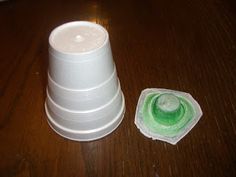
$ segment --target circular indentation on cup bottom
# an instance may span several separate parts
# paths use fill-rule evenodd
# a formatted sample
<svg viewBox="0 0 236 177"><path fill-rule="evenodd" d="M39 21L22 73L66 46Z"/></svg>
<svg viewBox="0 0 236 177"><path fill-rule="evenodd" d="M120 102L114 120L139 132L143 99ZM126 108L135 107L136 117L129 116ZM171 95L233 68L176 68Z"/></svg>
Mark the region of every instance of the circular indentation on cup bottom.
<svg viewBox="0 0 236 177"><path fill-rule="evenodd" d="M76 35L74 40L77 42L81 42L85 39L80 35Z"/></svg>

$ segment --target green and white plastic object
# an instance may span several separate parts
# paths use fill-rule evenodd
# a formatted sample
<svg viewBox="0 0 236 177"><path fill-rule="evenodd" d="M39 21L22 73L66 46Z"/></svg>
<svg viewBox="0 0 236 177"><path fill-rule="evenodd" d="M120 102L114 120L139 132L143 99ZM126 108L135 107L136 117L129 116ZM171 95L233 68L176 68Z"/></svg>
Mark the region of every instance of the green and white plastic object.
<svg viewBox="0 0 236 177"><path fill-rule="evenodd" d="M188 93L166 89L151 88L143 90L140 96L137 107L136 112L135 119L135 123L141 132L143 134L147 137L151 138L154 140L159 140L167 142L171 144L175 144L185 136L196 124L202 116L202 111L199 105L195 99Z"/></svg>

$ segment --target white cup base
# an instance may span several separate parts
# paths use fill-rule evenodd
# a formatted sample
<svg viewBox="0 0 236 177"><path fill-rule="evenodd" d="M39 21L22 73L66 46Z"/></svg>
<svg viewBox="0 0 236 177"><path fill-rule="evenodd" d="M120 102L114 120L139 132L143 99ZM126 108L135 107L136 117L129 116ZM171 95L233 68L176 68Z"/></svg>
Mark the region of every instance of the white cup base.
<svg viewBox="0 0 236 177"><path fill-rule="evenodd" d="M103 126L92 130L74 130L63 127L65 126L60 125L54 121L50 114L49 114L47 106L47 104L45 101L45 109L47 117L47 120L49 125L56 133L65 138L76 141L91 141L99 139L104 137L112 132L119 126L123 119L125 111L125 105L124 96L122 93L122 106L119 112L115 118L111 119L113 121L109 122Z"/></svg>

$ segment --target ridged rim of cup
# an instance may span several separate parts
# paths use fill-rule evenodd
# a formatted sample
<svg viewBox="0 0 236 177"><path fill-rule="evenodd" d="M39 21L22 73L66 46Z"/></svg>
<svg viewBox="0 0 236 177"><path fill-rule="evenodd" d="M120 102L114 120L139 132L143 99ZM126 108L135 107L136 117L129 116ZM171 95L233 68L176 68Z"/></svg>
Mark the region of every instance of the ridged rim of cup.
<svg viewBox="0 0 236 177"><path fill-rule="evenodd" d="M99 24L87 21L71 21L73 22L68 22L61 25L53 29L51 33L50 32L49 41L50 47L57 53L59 53L63 55L68 55L77 56L89 54L93 53L99 50L105 46L109 39L109 35L107 31L104 27ZM93 26L102 30L105 34L105 39L102 45L97 48L88 51L82 52L77 52L79 53L73 52L66 52L62 51L59 49L54 46L56 45L53 45L53 38L58 31L63 29L69 26L74 25L76 25L79 24L83 26Z"/></svg>
<svg viewBox="0 0 236 177"><path fill-rule="evenodd" d="M104 130L105 129L109 127L115 122L119 119L121 119L120 122L121 122L124 116L125 110L125 101L123 93L122 94L122 104L121 108L117 114L114 118L115 119L110 119L113 120L103 126L96 128L92 130L72 130L59 124L56 122L55 121L48 112L47 104L45 101L45 109L46 115L49 117L47 117L50 122L53 122L53 124L60 128L60 129L69 133L78 134L88 134L93 133ZM117 127L119 124L118 122L118 124ZM58 133L57 130L56 132ZM62 134L61 136L63 136ZM67 136L66 138L68 138Z"/></svg>

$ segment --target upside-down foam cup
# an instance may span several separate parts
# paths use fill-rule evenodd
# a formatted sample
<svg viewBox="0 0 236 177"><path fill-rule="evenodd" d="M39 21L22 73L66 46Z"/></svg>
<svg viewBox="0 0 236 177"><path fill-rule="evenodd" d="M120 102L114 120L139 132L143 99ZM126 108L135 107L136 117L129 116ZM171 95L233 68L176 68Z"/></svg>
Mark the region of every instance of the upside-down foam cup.
<svg viewBox="0 0 236 177"><path fill-rule="evenodd" d="M124 115L125 107L124 97L121 89L111 51L108 33L103 27L95 23L78 21L64 24L54 29L51 33L49 39L49 60L48 79L47 96L45 104L45 108L49 125L60 135L69 139L81 141L85 141L94 140L105 136L115 130L121 122Z"/></svg>

